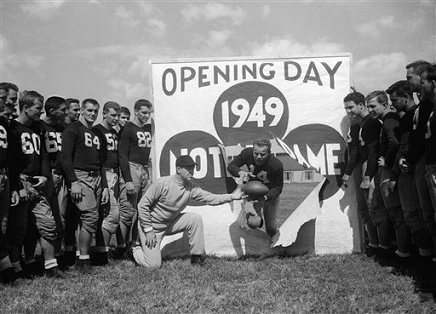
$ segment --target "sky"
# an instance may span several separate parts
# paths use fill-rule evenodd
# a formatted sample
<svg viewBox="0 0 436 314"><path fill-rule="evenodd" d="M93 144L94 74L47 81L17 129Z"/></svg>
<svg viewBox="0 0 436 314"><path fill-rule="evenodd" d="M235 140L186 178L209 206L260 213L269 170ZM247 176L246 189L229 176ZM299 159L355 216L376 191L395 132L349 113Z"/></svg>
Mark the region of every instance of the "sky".
<svg viewBox="0 0 436 314"><path fill-rule="evenodd" d="M436 62L436 0L394 1L270 1L117 1L91 0L13 1L1 0L0 45L0 80L15 83L22 90L36 90L46 97L54 95L83 99L94 98L102 104L110 99L130 108L138 98L153 99L150 90L149 61L171 61L187 58L191 59L251 56L272 57L320 56L346 52L352 54L352 81L355 88L364 94L375 90L386 89L397 80L404 79L406 74L405 66L415 60L421 59Z"/></svg>

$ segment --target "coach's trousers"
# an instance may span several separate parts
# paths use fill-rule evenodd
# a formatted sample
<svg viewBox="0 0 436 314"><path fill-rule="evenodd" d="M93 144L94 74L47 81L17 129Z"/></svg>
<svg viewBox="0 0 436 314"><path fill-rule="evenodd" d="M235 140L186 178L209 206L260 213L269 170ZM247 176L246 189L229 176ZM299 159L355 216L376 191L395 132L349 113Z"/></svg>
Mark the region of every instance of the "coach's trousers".
<svg viewBox="0 0 436 314"><path fill-rule="evenodd" d="M146 237L144 232L139 223L138 226L138 231L141 244L141 247L136 247L133 252L134 259L140 266L151 267L160 267L162 262L160 246L162 240L165 235L171 235L186 231L187 232L190 249L190 254L200 255L205 253L204 230L202 218L199 214L187 212L181 214L174 219L170 225L165 230L161 225L157 227L153 226L155 228L157 243L155 247L151 249L146 246L145 241Z"/></svg>

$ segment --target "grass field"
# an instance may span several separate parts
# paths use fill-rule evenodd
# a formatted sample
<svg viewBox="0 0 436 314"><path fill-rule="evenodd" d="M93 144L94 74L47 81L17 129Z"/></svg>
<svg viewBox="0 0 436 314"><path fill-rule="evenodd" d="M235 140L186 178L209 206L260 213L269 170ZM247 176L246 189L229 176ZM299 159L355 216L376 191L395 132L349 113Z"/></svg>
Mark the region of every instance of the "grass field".
<svg viewBox="0 0 436 314"><path fill-rule="evenodd" d="M0 286L0 313L7 313L421 313L436 313L436 305L433 300L424 299L415 293L412 279L408 277L392 275L389 268L381 267L365 255L346 254L318 256L310 255L294 257L263 257L227 258L209 257L205 267L190 266L189 259L165 259L162 268L153 270L141 268L128 261L112 261L106 267L95 267L96 272L92 275L81 275L75 269L68 272L69 278L64 280L41 277L30 281L20 280L10 286ZM288 201L282 203L287 212L282 217L289 216L288 212L293 210L300 204L296 200L312 189L309 184L293 186L286 186L285 197L293 200L292 204Z"/></svg>

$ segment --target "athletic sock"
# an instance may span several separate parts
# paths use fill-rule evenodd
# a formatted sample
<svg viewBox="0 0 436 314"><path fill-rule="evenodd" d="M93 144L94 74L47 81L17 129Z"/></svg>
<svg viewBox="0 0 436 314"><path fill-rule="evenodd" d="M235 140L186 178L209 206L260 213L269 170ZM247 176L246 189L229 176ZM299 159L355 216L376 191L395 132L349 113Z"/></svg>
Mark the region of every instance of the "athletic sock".
<svg viewBox="0 0 436 314"><path fill-rule="evenodd" d="M44 263L44 268L47 270L58 266L57 261L55 258L54 259L46 260Z"/></svg>

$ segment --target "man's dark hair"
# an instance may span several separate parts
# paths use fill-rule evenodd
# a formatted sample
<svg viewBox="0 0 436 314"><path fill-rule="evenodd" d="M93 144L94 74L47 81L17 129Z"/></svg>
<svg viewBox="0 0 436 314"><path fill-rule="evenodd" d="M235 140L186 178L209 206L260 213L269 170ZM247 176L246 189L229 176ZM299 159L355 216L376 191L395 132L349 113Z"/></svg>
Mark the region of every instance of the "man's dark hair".
<svg viewBox="0 0 436 314"><path fill-rule="evenodd" d="M19 89L18 86L12 83L8 82L4 82L3 85L4 83L7 87L8 91L11 90L13 90L18 93Z"/></svg>
<svg viewBox="0 0 436 314"><path fill-rule="evenodd" d="M421 75L425 70L428 65L430 65L431 64L427 61L423 60L417 60L413 62L406 65L406 69L412 68L414 74Z"/></svg>
<svg viewBox="0 0 436 314"><path fill-rule="evenodd" d="M125 114L129 116L131 116L131 114L130 110L126 107L122 106L120 109L120 114Z"/></svg>
<svg viewBox="0 0 436 314"><path fill-rule="evenodd" d="M389 95L395 94L400 97L401 97L413 94L412 93L410 86L410 84L405 80L400 80L391 85L386 91Z"/></svg>
<svg viewBox="0 0 436 314"><path fill-rule="evenodd" d="M82 106L80 107L85 108L86 104L89 103L90 103L95 106L99 106L99 104L96 100L91 98L86 98L88 99L84 99L82 102Z"/></svg>
<svg viewBox="0 0 436 314"><path fill-rule="evenodd" d="M46 115L49 115L50 110L52 109L56 110L59 109L62 104L65 103L65 99L61 97L57 96L52 96L48 98L47 98L45 102L44 109L46 113Z"/></svg>
<svg viewBox="0 0 436 314"><path fill-rule="evenodd" d="M386 93L386 92L377 90L379 91L374 91L370 93L366 96L366 102L368 103L370 100L375 98L378 103L381 104L388 103L388 97Z"/></svg>
<svg viewBox="0 0 436 314"><path fill-rule="evenodd" d="M436 63L432 64L431 64L426 67L425 72L427 72L427 79L428 81L432 81L432 80L436 81Z"/></svg>
<svg viewBox="0 0 436 314"><path fill-rule="evenodd" d="M72 98L67 98L65 101L66 105L67 103L67 108L69 109L71 104L73 103L77 103L80 104L80 101L78 99Z"/></svg>
<svg viewBox="0 0 436 314"><path fill-rule="evenodd" d="M146 106L147 108L152 109L152 105L151 102L145 99L140 99L136 101L134 105L134 109L139 111L142 106Z"/></svg>
<svg viewBox="0 0 436 314"><path fill-rule="evenodd" d="M271 141L269 139L263 138L259 138L261 139L256 139L253 143L253 147L255 146L264 147L268 147L269 153L271 150Z"/></svg>
<svg viewBox="0 0 436 314"><path fill-rule="evenodd" d="M113 101L109 101L105 103L103 107L103 113L107 113L109 110L111 108L118 112L119 110L120 112L120 108L121 108L119 104Z"/></svg>
<svg viewBox="0 0 436 314"><path fill-rule="evenodd" d="M359 92L355 92L357 91L350 93L343 99L343 102L347 102L351 101L355 103L357 105L361 103L364 105L365 105L365 99L364 95Z"/></svg>

